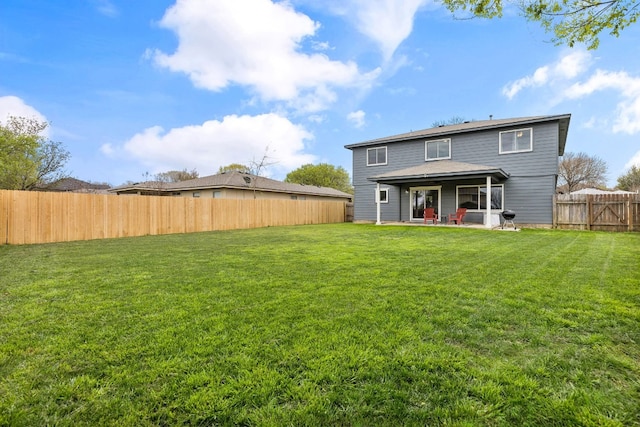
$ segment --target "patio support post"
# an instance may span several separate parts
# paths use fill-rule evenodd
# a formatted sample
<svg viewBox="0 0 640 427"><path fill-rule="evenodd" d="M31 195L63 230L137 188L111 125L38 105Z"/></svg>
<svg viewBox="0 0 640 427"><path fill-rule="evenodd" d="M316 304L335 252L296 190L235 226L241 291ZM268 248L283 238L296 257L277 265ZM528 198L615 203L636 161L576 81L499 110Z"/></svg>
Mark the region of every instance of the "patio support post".
<svg viewBox="0 0 640 427"><path fill-rule="evenodd" d="M492 206L491 199L492 194L491 185L491 176L487 176L486 179L486 189L487 193L486 200L486 210L485 227L490 229L491 227L492 229L491 218L491 211L492 213L491 206Z"/></svg>
<svg viewBox="0 0 640 427"><path fill-rule="evenodd" d="M375 196L376 204L376 209L377 217L376 224L379 225L381 224L381 211L380 190L380 184L378 181L376 184L376 198Z"/></svg>

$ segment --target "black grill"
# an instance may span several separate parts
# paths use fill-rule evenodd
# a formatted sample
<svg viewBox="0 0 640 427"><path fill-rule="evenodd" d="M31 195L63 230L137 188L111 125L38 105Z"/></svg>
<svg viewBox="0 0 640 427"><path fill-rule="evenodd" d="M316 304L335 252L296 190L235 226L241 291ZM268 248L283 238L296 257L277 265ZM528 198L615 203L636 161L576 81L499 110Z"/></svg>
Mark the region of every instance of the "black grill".
<svg viewBox="0 0 640 427"><path fill-rule="evenodd" d="M504 221L502 225L503 230L505 226L509 225L513 226L514 229L517 229L513 220L515 219L516 213L512 210L506 209L501 214L504 219Z"/></svg>
<svg viewBox="0 0 640 427"><path fill-rule="evenodd" d="M502 215L505 220L512 220L515 218L516 214L514 211L507 209L502 212Z"/></svg>

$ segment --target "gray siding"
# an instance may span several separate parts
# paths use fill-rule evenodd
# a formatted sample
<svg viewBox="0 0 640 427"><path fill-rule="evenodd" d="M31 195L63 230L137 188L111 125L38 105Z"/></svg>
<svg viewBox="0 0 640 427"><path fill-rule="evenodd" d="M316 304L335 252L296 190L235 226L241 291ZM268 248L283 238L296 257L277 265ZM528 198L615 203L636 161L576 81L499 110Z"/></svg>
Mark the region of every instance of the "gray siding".
<svg viewBox="0 0 640 427"><path fill-rule="evenodd" d="M354 220L367 220L376 221L376 205L375 201L376 183L368 182L368 183L357 186L356 191L362 197L354 197ZM406 206L401 204L401 196L398 187L385 185L381 185L381 189L388 189L389 203L381 203L381 221L398 221L401 216L401 210L407 210L408 204L408 198ZM402 214L408 218L408 212L402 212Z"/></svg>
<svg viewBox="0 0 640 427"><path fill-rule="evenodd" d="M531 224L552 224L552 198L555 193L556 177L558 170L558 122L547 122L526 126L533 129L533 150L529 152L505 154L499 154L499 132L523 128L515 127L479 131L451 136L451 160L500 168L510 174L510 178L499 184L504 184L504 207L516 211L516 222ZM367 147L353 147L353 181L355 190L354 205L354 220L376 220L376 206L374 199L376 184L366 178L377 175L414 166L425 162L425 141L430 139L421 138L416 140L395 142L379 145L387 147L387 164L380 166L367 166L366 160ZM389 188L389 203L381 205L381 220L386 221L408 221L410 217L409 212L409 196L404 192L409 186L391 186L385 185L380 188ZM456 185L486 184L483 180L442 181L441 203L443 215L454 212L456 207ZM481 221L482 215L469 213L469 220ZM428 181L421 184L415 183L410 186L429 185Z"/></svg>

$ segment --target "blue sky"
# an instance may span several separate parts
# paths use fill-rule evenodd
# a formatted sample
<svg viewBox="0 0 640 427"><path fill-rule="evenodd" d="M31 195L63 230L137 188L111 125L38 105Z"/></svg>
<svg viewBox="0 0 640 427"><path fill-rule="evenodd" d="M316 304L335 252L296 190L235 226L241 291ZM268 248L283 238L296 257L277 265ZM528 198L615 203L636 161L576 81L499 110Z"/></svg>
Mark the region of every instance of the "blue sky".
<svg viewBox="0 0 640 427"><path fill-rule="evenodd" d="M48 138L62 142L71 154L67 172L80 179L117 185L168 170L195 169L203 176L216 173L220 165L257 162L267 155L267 175L279 179L302 164L325 162L351 170L351 153L344 145L430 127L435 122L457 117L472 120L572 113L566 149L603 158L609 167L609 186L632 165L640 165L640 23L624 31L619 38L603 35L598 51L554 45L538 24L527 22L509 7L501 20L456 19L438 4L423 0L171 0L3 0L0 6L0 121L10 115L33 116L51 123Z"/></svg>

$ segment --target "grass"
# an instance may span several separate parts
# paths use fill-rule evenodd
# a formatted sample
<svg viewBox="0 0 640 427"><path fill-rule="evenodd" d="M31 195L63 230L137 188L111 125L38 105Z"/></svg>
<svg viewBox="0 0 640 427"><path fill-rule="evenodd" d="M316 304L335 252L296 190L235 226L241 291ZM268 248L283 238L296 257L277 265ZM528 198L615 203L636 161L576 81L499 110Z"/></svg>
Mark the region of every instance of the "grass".
<svg viewBox="0 0 640 427"><path fill-rule="evenodd" d="M160 425L412 425L499 426L640 425L640 234L525 230L515 233L449 228L341 224L276 228L27 246L0 246L0 426L59 425L155 426Z"/></svg>

